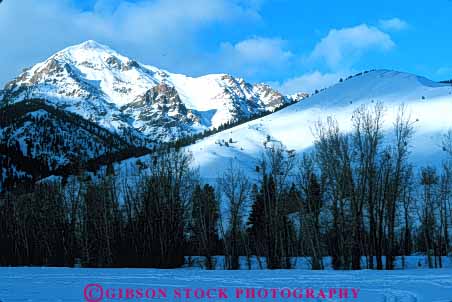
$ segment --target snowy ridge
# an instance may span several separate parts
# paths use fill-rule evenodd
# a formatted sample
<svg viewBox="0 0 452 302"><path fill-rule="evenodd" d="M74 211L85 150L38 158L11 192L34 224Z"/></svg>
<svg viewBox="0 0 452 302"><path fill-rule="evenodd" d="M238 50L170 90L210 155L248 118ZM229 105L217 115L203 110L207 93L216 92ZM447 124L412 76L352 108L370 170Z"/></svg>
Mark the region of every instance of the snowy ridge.
<svg viewBox="0 0 452 302"><path fill-rule="evenodd" d="M307 99L268 116L247 123L204 139L187 148L194 154L195 166L199 166L202 175L209 179L217 177L227 166L231 158L247 171L253 171L258 159L263 150L263 145L269 138L273 141L279 141L289 149L300 153L312 147L314 142L313 127L316 122L331 116L337 120L341 128L346 131L351 128L351 119L353 111L362 104L371 105L376 102L382 102L385 108L385 131L390 133L400 104L405 105L415 126L415 135L413 139L413 160L422 162L422 165L440 163L445 153L440 148L442 136L452 125L449 114L452 110L452 86L433 82L425 78L410 74L386 70L378 70L358 76L336 85ZM233 140L229 147L220 142Z"/></svg>

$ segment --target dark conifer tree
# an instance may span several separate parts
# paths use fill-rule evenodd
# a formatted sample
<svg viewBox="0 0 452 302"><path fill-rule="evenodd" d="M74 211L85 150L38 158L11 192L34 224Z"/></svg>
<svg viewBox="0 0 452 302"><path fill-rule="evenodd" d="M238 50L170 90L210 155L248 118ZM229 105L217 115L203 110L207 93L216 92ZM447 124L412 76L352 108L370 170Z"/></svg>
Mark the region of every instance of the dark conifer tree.
<svg viewBox="0 0 452 302"><path fill-rule="evenodd" d="M257 185L253 185L252 191L253 197L253 202L250 215L249 214L247 225L247 232L250 239L252 252L255 255L259 257L264 256L265 229L265 213L263 197L262 191L259 191Z"/></svg>

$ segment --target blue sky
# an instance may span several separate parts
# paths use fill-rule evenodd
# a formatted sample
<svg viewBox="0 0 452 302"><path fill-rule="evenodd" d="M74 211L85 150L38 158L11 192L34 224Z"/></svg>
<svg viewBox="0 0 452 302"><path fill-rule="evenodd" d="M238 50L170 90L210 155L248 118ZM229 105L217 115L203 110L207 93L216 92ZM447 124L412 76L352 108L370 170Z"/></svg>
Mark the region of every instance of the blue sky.
<svg viewBox="0 0 452 302"><path fill-rule="evenodd" d="M378 68L396 69L423 75L435 80L452 78L452 4L452 0L420 1L390 1L386 0L372 1L345 0L341 1L267 0L143 0L128 1L114 0L5 0L0 6L0 40L2 44L0 51L0 81L1 85L19 73L21 69L44 59L64 47L90 39L96 40L142 62L172 71L193 75L225 72L242 77L252 82L267 82L286 93L308 91L330 85L343 76L363 70Z"/></svg>

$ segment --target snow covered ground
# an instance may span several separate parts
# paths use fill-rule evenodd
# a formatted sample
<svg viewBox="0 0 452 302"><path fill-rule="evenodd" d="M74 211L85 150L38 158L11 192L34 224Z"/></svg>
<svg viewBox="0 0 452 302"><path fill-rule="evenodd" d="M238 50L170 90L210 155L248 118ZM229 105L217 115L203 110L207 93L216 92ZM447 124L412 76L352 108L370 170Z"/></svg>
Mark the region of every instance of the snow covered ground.
<svg viewBox="0 0 452 302"><path fill-rule="evenodd" d="M235 294L236 289L256 288L277 289L288 288L293 289L300 288L304 291L312 288L317 296L321 289L327 293L329 289L350 288L359 289L358 299L351 298L340 300L337 295L331 299L315 299L309 298L299 299L295 301L323 301L400 302L448 302L452 301L452 269L430 270L422 269L416 270L339 272L333 271L321 271L315 272L306 270L252 271L209 271L189 269L167 270L145 269L82 269L60 268L0 268L0 301L4 302L17 301L87 301L84 297L85 287L89 284L96 284L102 288L104 294L109 289L113 292L119 293L119 288L139 289L160 288L167 290L168 294L167 299L160 299L155 301L246 301L244 297L236 299ZM224 288L228 295L228 299L174 299L174 290L180 288L201 288L205 290L209 288ZM250 302L283 301L296 300L279 298L275 299L256 299L246 300ZM137 301L137 299L119 299L103 299L98 301ZM92 298L100 292L91 290ZM142 298L140 301L151 301Z"/></svg>
<svg viewBox="0 0 452 302"><path fill-rule="evenodd" d="M404 260L402 256L397 256L395 260L395 269L399 270L404 269L412 270L415 269L428 269L428 258L424 255L417 255L415 256L406 256ZM266 268L266 262L264 257L256 258L258 257L253 256L248 259L244 256L240 256L240 270L261 270ZM293 257L291 260L291 267L298 270L310 270L311 266L310 257ZM185 268L205 268L205 257L190 257L186 256L185 263ZM226 269L224 261L224 256L214 256L213 259L215 269L219 270ZM452 256L442 256L442 268L448 268L452 269ZM323 257L323 265L325 270L333 270L331 257ZM367 261L367 257L363 256L361 258L361 268L365 269L365 268L369 267ZM434 257L432 257L432 264L434 267ZM383 255L383 263L385 263L386 259ZM374 265L378 261L374 257ZM437 258L437 264L439 268L439 258Z"/></svg>

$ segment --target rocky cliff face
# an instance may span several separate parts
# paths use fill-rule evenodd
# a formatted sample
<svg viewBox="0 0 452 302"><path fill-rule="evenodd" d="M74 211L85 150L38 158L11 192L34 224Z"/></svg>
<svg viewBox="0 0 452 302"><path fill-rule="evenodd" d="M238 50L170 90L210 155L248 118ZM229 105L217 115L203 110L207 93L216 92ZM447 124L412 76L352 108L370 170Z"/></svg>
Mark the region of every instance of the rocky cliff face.
<svg viewBox="0 0 452 302"><path fill-rule="evenodd" d="M202 126L200 117L190 109L187 109L185 105L181 100L179 95L175 88L165 83L161 83L150 89L140 96L134 101L120 108L122 111L133 120L132 126L147 137L152 137L161 140L176 139L185 136L193 134L194 130Z"/></svg>

